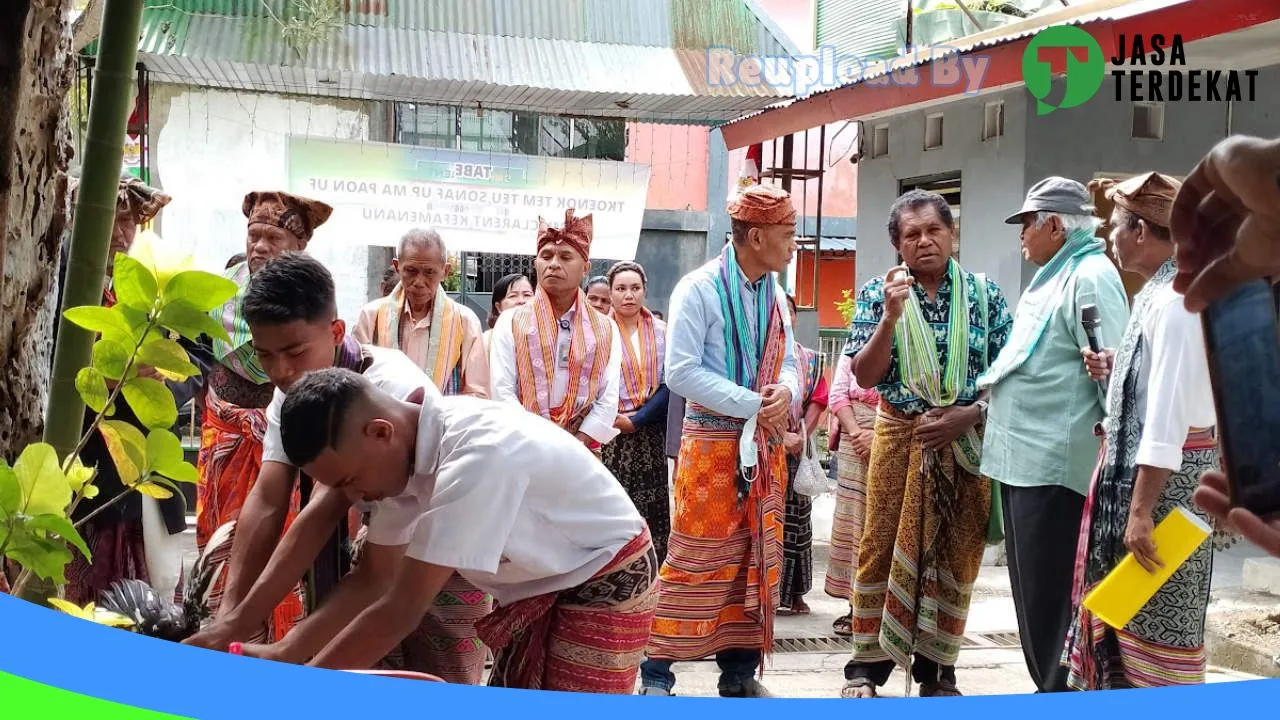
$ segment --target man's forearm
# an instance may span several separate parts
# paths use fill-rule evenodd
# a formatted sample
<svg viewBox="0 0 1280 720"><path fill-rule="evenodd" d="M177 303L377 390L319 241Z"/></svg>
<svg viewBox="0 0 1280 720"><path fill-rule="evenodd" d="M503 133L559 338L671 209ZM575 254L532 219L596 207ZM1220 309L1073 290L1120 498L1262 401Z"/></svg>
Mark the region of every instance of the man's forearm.
<svg viewBox="0 0 1280 720"><path fill-rule="evenodd" d="M288 513L287 503L282 507L265 499L258 493L250 492L237 520L225 591L220 611L220 615L226 615L236 609L245 594L262 572L281 536Z"/></svg>
<svg viewBox="0 0 1280 720"><path fill-rule="evenodd" d="M384 657L420 623L426 610L426 604L415 608L405 607L391 595L385 595L365 609L316 654L309 664L313 666L331 669L363 669L371 667Z"/></svg>
<svg viewBox="0 0 1280 720"><path fill-rule="evenodd" d="M1171 470L1145 465L1139 465L1137 469L1137 475L1131 499L1130 515L1136 515L1151 516L1171 474Z"/></svg>
<svg viewBox="0 0 1280 720"><path fill-rule="evenodd" d="M316 655L327 645L364 610L374 603L390 584L369 572L363 572L358 568L343 578L330 598L319 609L296 626L281 642L281 659L287 662L304 663Z"/></svg>
<svg viewBox="0 0 1280 720"><path fill-rule="evenodd" d="M303 576L321 551L337 524L345 519L350 504L340 492L327 490L315 497L299 515L270 555L270 560L242 601L233 607L227 619L230 624L247 628L254 628L266 621L273 609Z"/></svg>

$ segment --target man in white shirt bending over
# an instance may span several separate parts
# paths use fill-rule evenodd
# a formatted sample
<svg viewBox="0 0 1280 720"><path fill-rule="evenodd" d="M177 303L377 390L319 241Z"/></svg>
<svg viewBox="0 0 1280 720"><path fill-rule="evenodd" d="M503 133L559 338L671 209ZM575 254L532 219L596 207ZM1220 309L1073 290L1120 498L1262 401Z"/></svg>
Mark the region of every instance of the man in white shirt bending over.
<svg viewBox="0 0 1280 720"><path fill-rule="evenodd" d="M292 387L281 410L281 436L286 454L312 478L355 501L373 504L367 540L379 554L398 554L402 559L384 572L342 584L375 583L378 600L365 588L345 587L280 643L246 649L246 653L323 667L353 669L368 668L413 629L454 571L495 598L500 608L476 626L481 638L496 654L490 686L622 694L632 692L656 606L657 561L647 526L619 483L581 442L538 415L511 412L506 404L464 396L444 397L428 386L405 402L383 392L357 373L335 368L310 373Z"/></svg>

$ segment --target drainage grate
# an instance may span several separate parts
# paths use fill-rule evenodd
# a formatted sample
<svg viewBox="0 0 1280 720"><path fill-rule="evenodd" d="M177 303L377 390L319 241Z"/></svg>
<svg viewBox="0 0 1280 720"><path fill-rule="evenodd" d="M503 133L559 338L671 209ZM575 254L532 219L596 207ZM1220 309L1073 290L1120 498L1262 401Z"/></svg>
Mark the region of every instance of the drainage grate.
<svg viewBox="0 0 1280 720"><path fill-rule="evenodd" d="M962 647L967 648L998 648L1021 647L1020 634L1016 631L1002 631L996 632L976 633L972 635L966 635L963 640Z"/></svg>
<svg viewBox="0 0 1280 720"><path fill-rule="evenodd" d="M788 638L776 638L774 644L774 653L799 653L814 652L829 653L850 652L852 643L849 639L836 636L824 636L822 637Z"/></svg>
<svg viewBox="0 0 1280 720"><path fill-rule="evenodd" d="M774 644L774 653L834 653L849 652L851 648L851 639L833 636L825 636L790 638L776 638ZM1017 631L976 633L964 636L962 643L964 649L1016 648L1021 646L1020 637Z"/></svg>

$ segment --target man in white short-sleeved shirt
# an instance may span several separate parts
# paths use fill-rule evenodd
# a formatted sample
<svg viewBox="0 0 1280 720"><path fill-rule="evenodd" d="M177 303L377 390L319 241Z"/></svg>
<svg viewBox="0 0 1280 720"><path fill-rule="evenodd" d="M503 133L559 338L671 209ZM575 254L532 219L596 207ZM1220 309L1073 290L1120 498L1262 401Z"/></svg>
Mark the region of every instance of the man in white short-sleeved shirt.
<svg viewBox="0 0 1280 720"><path fill-rule="evenodd" d="M430 378L401 351L359 344L336 316L335 290L331 274L319 261L302 253L288 253L268 263L253 276L245 293L244 313L252 334L254 347L276 390L265 414L268 422L263 441L262 472L247 497L233 536L228 567L227 595L214 623L186 643L223 651L231 642L252 640L277 605L309 570L313 576L313 605L325 602L349 569L349 552L343 540L352 503L344 496L317 485L306 506L285 533L284 527L298 470L284 451L280 438L280 411L288 390L307 371L339 366L362 373L371 383L400 400L423 391L436 392ZM475 682L476 670L431 658L405 657L409 669L437 674L452 682ZM384 560L376 553L366 553L361 562L375 569ZM449 610L443 605L432 609L432 619ZM427 632L439 626L428 622Z"/></svg>
<svg viewBox="0 0 1280 720"><path fill-rule="evenodd" d="M310 477L352 499L373 504L367 544L397 549L403 559L381 580L387 589L371 606L324 606L280 644L246 648L246 654L336 668L366 668L415 628L427 604L454 571L495 598L501 608L479 625L481 637L497 654L490 685L625 694L632 691L656 602L657 561L646 525L622 486L583 444L538 415L511 412L502 402L425 393L406 403L374 387L365 377L339 368L312 372L292 388L282 408L281 429L284 450ZM595 650L601 665L585 673L549 650L558 640ZM549 623L547 632L513 633L541 622ZM531 667L543 668L535 677L524 672Z"/></svg>

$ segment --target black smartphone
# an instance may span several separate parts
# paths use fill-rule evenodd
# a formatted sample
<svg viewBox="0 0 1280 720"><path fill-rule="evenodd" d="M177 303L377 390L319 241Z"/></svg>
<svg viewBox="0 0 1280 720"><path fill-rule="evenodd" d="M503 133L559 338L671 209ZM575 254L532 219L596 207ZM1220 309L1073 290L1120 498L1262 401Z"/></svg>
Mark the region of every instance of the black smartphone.
<svg viewBox="0 0 1280 720"><path fill-rule="evenodd" d="M1259 280L1244 284L1208 307L1202 314L1208 363L1218 420L1216 431L1228 480L1231 505L1249 510L1262 518L1280 513L1280 323L1277 318L1280 300L1270 282Z"/></svg>

